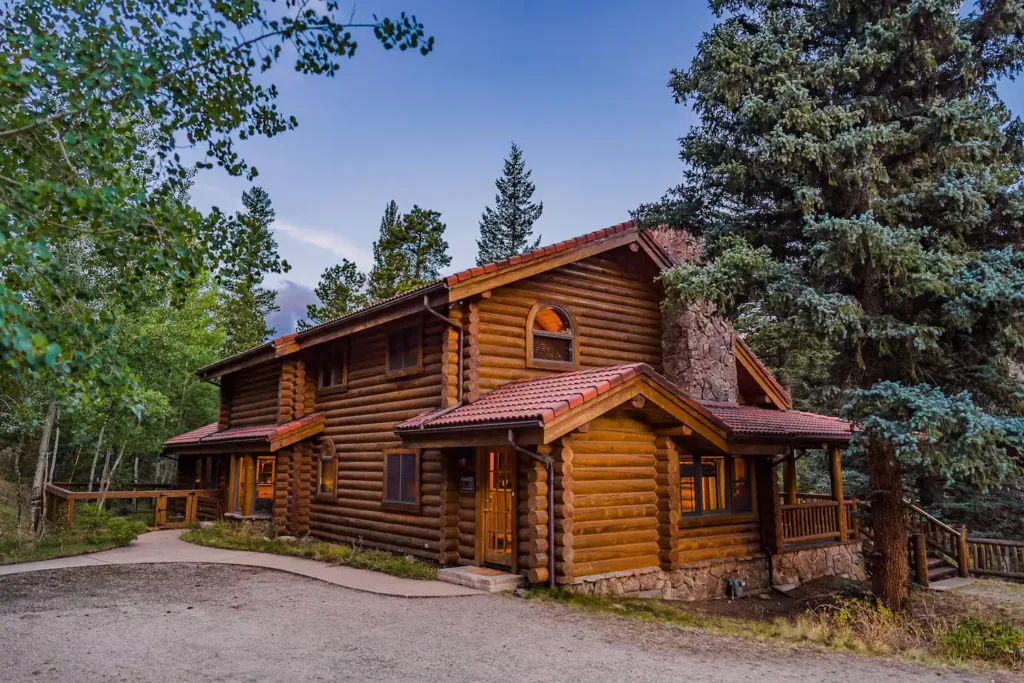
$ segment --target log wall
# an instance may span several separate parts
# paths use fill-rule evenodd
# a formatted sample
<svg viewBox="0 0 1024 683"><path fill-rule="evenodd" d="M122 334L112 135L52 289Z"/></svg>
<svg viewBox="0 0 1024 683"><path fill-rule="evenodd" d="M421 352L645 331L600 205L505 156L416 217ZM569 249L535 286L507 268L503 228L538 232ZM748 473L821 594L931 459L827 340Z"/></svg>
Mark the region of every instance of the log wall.
<svg viewBox="0 0 1024 683"><path fill-rule="evenodd" d="M397 512L383 507L384 450L403 445L393 432L396 424L440 405L442 397L442 322L425 317L423 335L423 372L398 378L386 378L385 371L387 325L370 329L347 338L349 366L347 390L338 392L320 391L315 399L314 410L325 413L325 430L322 437L333 441L338 459L338 490L336 500L312 495L309 507L310 533L323 538L367 545L441 561L449 559L446 553L457 551L460 539L446 537L442 548L441 530L442 480L440 452L427 450L421 454L421 507L419 512Z"/></svg>
<svg viewBox="0 0 1024 683"><path fill-rule="evenodd" d="M264 365L249 369L231 376L230 381L230 395L228 413L228 421L231 428L259 424L270 424L279 422L280 412L279 385L281 378L281 362L275 361Z"/></svg>
<svg viewBox="0 0 1024 683"><path fill-rule="evenodd" d="M569 491L571 496L562 495L562 510L555 510L561 523L561 534L556 520L556 539L560 552L566 553L556 565L562 581L570 581L574 578L608 572L659 566L660 560L656 434L642 422L626 417L618 410L593 420L587 433L575 433L571 440L565 441L559 454L560 472L556 473L556 490Z"/></svg>
<svg viewBox="0 0 1024 683"><path fill-rule="evenodd" d="M622 256L609 252L539 274L495 289L490 296L470 305L478 307L478 324L470 309L471 333L467 337L467 353L468 365L467 382L472 394L485 393L509 381L548 375L558 371L528 368L526 360L526 324L529 311L538 301L549 300L565 304L574 314L578 328L580 368L584 369L644 361L660 372L662 367L660 293L653 279L656 273L637 266L641 260L634 255Z"/></svg>

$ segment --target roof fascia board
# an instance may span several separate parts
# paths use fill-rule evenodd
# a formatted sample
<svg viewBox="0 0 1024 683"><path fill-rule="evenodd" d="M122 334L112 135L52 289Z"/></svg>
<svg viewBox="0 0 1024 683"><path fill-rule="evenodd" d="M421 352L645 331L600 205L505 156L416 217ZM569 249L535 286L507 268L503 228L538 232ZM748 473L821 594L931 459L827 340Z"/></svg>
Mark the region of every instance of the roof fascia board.
<svg viewBox="0 0 1024 683"><path fill-rule="evenodd" d="M782 410L790 410L792 406L791 399L779 391L775 384L774 378L769 377L758 361L754 360L753 353L737 336L734 346L735 357L745 370L755 381L772 403Z"/></svg>
<svg viewBox="0 0 1024 683"><path fill-rule="evenodd" d="M604 239L565 249L544 257L501 268L489 274L485 273L469 279L464 282L449 286L448 302L455 302L522 279L638 241L638 234L634 231L627 231Z"/></svg>

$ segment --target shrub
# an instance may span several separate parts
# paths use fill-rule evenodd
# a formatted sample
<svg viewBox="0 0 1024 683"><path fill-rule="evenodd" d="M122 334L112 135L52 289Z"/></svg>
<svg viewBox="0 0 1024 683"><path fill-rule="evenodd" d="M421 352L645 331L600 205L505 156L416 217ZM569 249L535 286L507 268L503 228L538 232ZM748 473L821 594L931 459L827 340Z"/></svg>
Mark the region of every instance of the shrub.
<svg viewBox="0 0 1024 683"><path fill-rule="evenodd" d="M110 510L91 503L85 503L77 510L72 530L86 539L89 543L100 545L112 544L121 545L126 545L136 538L139 534L145 531L146 527L144 523L117 516Z"/></svg>
<svg viewBox="0 0 1024 683"><path fill-rule="evenodd" d="M1010 668L1019 668L1024 666L1024 631L1007 624L992 622L976 618L970 618L963 621L946 634L943 644L943 651L951 658L958 660L968 660L977 659L999 663Z"/></svg>

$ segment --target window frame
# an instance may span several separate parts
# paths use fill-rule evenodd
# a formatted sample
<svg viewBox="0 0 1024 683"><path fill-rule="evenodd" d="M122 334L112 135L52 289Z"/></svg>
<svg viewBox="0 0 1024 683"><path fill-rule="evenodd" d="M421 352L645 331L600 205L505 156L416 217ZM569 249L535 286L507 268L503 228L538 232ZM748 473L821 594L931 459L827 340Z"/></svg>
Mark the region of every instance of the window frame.
<svg viewBox="0 0 1024 683"><path fill-rule="evenodd" d="M579 359L579 325L573 310L563 303L552 300L543 300L535 303L527 316L525 329L526 345L526 364L528 368L559 370L578 370L580 366ZM570 347L571 359L567 361L559 361L547 359L538 359L534 357L534 335L533 324L539 312L548 308L553 308L565 315L569 322L570 328ZM563 335L548 334L552 337L563 337ZM543 337L547 333L540 332Z"/></svg>
<svg viewBox="0 0 1024 683"><path fill-rule="evenodd" d="M334 501L338 500L338 460L332 439L326 439L322 448L318 463L315 500ZM329 467L333 467L334 475L333 481L334 481L333 491L329 493L322 491L323 473L325 465Z"/></svg>
<svg viewBox="0 0 1024 683"><path fill-rule="evenodd" d="M399 448L393 448L384 450L382 473L383 477L382 488L382 509L411 512L421 512L421 488L422 484L421 461L421 453L419 449ZM389 499L388 482L388 463L392 455L412 455L414 459L415 484L414 489L414 501L393 500Z"/></svg>
<svg viewBox="0 0 1024 683"><path fill-rule="evenodd" d="M418 320L413 323L397 324L389 328L385 336L384 360L385 364L385 376L389 378L396 378L423 372L423 336L422 321ZM392 336L413 329L415 330L417 350L417 365L392 370L390 360L391 341Z"/></svg>
<svg viewBox="0 0 1024 683"><path fill-rule="evenodd" d="M318 360L317 377L317 386L319 393L327 395L333 393L346 391L348 387L348 368L349 360L347 347L334 346L321 352ZM337 370L337 360L340 356L341 381L327 385L323 384L325 366L331 365Z"/></svg>
<svg viewBox="0 0 1024 683"><path fill-rule="evenodd" d="M712 457L723 457L725 463L724 467L726 504L724 508L708 511L704 510L703 493L703 471L700 454L692 453L679 454L679 481L677 485L680 497L682 493L682 458L693 458L693 464L686 466L694 468L694 511L680 511L680 517L685 518L707 518L754 514L756 507L756 500L754 488L754 459L750 456L737 456L729 454L717 455ZM744 460L747 472L746 481L749 493L750 510L736 510L735 482L735 462L738 458Z"/></svg>

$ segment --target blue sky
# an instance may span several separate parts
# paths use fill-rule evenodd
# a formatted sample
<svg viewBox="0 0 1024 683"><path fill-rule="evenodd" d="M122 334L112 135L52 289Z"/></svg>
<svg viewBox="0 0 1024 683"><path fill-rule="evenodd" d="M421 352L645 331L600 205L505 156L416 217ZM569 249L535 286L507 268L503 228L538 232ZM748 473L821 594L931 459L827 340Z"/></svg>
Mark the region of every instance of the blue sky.
<svg viewBox="0 0 1024 683"><path fill-rule="evenodd" d="M713 18L704 0L650 0L642 4L603 1L522 2L386 0L356 4L356 20L406 11L417 15L436 40L436 50L427 57L382 50L369 33L360 36L358 53L332 78L296 75L284 61L271 78L280 90L279 108L299 119L299 128L274 138L248 140L238 148L260 172L255 182L269 191L278 216L275 232L281 254L293 265L289 274L267 278L278 291L282 312L270 319L279 334L290 332L324 269L345 257L368 269L381 215L392 198L404 212L415 204L442 212L454 271L474 263L480 213L494 198L494 183L513 139L522 147L545 211L535 226L546 244L627 220L631 208L658 197L681 176L677 140L695 120L686 106L674 104L666 84L672 67L686 68ZM196 207L236 210L249 183L214 169L200 174L191 194ZM1005 92L1019 113L1024 97L1013 86Z"/></svg>

